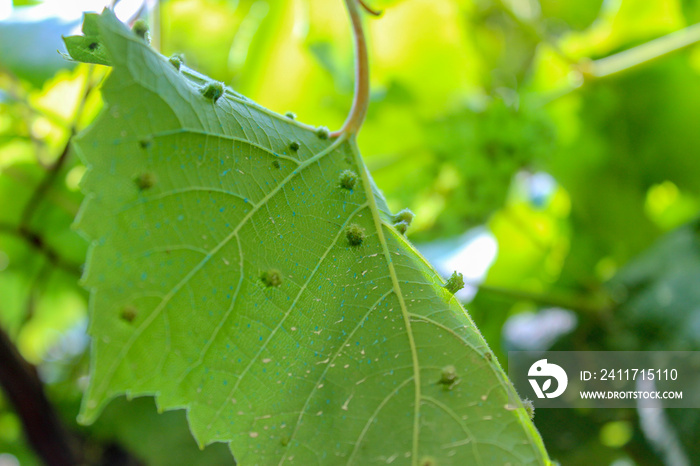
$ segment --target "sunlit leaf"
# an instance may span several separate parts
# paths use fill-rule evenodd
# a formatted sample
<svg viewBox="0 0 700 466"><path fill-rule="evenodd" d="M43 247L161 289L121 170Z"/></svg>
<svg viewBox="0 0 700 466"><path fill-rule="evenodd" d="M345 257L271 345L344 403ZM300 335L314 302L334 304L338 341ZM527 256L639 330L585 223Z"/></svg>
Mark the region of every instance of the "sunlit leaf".
<svg viewBox="0 0 700 466"><path fill-rule="evenodd" d="M77 139L77 147L89 168L83 184L87 197L77 225L93 240L84 283L92 290L92 371L80 419L93 422L108 400L120 394L154 395L161 409L187 409L190 427L198 443L227 442L241 464L361 464L398 461L464 464L549 464L540 439L521 404L511 399L512 387L470 319L435 272L392 225L394 220L366 171L353 137L332 137L271 112L228 89L216 100L219 87L183 66L180 71L117 21L111 13L104 13L96 25L115 68L103 89L107 109L89 130ZM339 176L348 169L359 176L352 190L340 185Z"/></svg>
<svg viewBox="0 0 700 466"><path fill-rule="evenodd" d="M104 46L100 40L97 22L98 14L85 14L82 31L85 34L81 36L73 36L65 37L64 40L69 54L74 60L89 63L105 65L110 65L110 61Z"/></svg>

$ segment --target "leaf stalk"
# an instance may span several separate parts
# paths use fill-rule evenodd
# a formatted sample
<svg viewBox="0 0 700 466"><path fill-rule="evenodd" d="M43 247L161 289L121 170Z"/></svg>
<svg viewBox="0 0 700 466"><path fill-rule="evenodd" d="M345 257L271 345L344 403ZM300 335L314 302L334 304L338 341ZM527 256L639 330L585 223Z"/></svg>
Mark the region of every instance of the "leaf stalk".
<svg viewBox="0 0 700 466"><path fill-rule="evenodd" d="M366 40L362 23L362 20L358 6L359 5L372 14L377 15L381 13L368 7L366 3L362 0L345 0L346 5L351 21L354 40L355 60L355 81L354 94L352 106L349 114L341 129L332 133L331 136L336 137L342 134L354 134L358 133L365 119L369 103L369 64Z"/></svg>

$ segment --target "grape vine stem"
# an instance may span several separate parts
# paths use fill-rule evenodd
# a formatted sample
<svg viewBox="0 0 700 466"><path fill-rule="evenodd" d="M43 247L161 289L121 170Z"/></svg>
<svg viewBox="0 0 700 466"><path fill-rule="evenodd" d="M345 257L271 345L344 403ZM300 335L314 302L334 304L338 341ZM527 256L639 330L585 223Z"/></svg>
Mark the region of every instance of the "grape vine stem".
<svg viewBox="0 0 700 466"><path fill-rule="evenodd" d="M366 115L369 103L369 63L366 39L358 6L361 6L364 10L373 15L377 16L382 13L372 9L362 0L345 0L352 26L355 54L355 81L354 94L352 106L349 114L341 129L332 133L331 136L337 137L343 134L357 134L363 123Z"/></svg>

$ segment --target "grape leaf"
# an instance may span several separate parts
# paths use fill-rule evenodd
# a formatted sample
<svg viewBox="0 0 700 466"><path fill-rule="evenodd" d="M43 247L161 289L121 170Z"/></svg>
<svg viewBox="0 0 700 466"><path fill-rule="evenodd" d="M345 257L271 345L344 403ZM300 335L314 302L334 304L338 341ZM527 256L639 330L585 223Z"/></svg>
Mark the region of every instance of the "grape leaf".
<svg viewBox="0 0 700 466"><path fill-rule="evenodd" d="M97 23L99 16L92 13L88 13L84 15L82 30L84 35L80 36L69 36L63 38L67 48L70 54L69 58L83 62L110 66L110 62L100 38Z"/></svg>
<svg viewBox="0 0 700 466"><path fill-rule="evenodd" d="M178 69L105 11L98 19L99 37L114 68L103 89L106 106L98 120L76 140L76 149L89 168L82 185L87 197L76 224L92 241L83 283L91 289L91 377L79 420L91 423L110 399L125 393L129 396L154 395L160 409L186 409L191 430L198 443L227 442L240 464L544 464L549 463L540 438L519 401L512 401L513 389L464 309L443 285L443 281L398 231L358 152L354 136L334 137L269 111L226 88L220 99L208 79L182 66Z"/></svg>

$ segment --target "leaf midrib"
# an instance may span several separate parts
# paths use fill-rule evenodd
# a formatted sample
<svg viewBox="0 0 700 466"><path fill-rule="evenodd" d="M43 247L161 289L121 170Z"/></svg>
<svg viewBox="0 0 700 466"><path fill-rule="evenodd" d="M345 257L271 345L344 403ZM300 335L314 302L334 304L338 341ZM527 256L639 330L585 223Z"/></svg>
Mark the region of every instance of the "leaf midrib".
<svg viewBox="0 0 700 466"><path fill-rule="evenodd" d="M421 392L420 369L416 346L410 320L410 315L406 306L403 295L388 247L383 228L385 224L380 217L380 213L369 177L368 171L360 154L354 133L349 139L350 146L356 165L359 169L363 187L367 193L368 202L378 236L389 271L394 291L399 301L413 361L413 377L415 388L412 445L412 465L416 466L418 461L419 421Z"/></svg>

